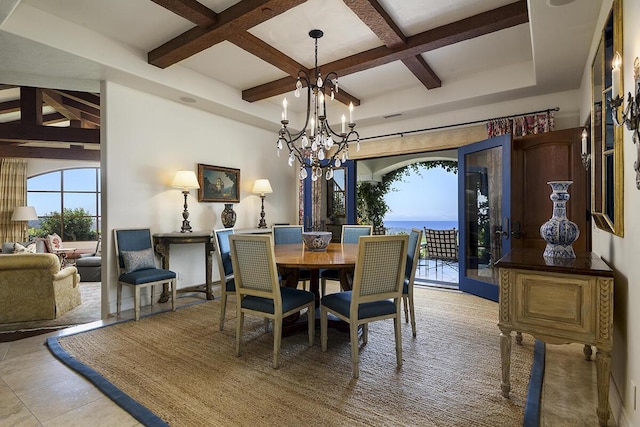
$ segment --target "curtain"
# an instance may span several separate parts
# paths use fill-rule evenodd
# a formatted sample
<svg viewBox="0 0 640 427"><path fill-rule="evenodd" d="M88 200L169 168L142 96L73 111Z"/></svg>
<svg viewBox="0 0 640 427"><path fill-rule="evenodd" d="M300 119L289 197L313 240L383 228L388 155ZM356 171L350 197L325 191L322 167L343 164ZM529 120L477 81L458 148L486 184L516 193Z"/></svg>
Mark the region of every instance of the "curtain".
<svg viewBox="0 0 640 427"><path fill-rule="evenodd" d="M505 118L500 118L488 121L486 125L487 129L487 133L489 138L509 133L514 137L519 137L533 134L537 134L552 131L554 130L554 111L548 111L541 113L529 115L517 116Z"/></svg>
<svg viewBox="0 0 640 427"><path fill-rule="evenodd" d="M0 159L0 236L3 242L14 242L18 241L22 242L26 240L27 236L24 229L24 223L20 221L10 221L14 208L18 206L26 206L27 196L26 186L27 172L27 160L23 159Z"/></svg>

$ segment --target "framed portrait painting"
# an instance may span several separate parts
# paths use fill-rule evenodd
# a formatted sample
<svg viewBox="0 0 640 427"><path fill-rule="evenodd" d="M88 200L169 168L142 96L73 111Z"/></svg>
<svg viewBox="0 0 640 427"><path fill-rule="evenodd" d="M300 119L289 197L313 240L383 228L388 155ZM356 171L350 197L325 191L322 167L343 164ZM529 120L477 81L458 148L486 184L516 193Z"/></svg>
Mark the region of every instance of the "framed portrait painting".
<svg viewBox="0 0 640 427"><path fill-rule="evenodd" d="M204 202L238 203L240 198L240 169L229 168L202 164L198 164L198 180L200 187L198 191L198 202Z"/></svg>

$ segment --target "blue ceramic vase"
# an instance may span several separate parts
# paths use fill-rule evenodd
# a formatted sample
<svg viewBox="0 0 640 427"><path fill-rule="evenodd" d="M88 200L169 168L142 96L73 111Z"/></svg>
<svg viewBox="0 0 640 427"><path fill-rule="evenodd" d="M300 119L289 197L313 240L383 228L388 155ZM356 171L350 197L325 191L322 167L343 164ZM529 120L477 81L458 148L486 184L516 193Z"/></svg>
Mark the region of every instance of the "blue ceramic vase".
<svg viewBox="0 0 640 427"><path fill-rule="evenodd" d="M553 258L575 258L575 254L571 244L579 238L579 231L578 226L567 218L566 213L566 204L570 197L567 189L574 181L552 181L548 182L552 189L552 193L549 198L553 201L553 214L551 218L540 227L541 236L547 243L543 256Z"/></svg>

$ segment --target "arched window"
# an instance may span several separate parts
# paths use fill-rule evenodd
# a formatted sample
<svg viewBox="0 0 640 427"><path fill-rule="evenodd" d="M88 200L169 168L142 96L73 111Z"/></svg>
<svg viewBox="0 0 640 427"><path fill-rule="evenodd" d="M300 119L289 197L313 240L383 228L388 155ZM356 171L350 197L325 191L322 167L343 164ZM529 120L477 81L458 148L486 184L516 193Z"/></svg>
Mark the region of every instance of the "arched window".
<svg viewBox="0 0 640 427"><path fill-rule="evenodd" d="M55 232L65 241L80 241L97 240L101 225L100 168L83 168L65 169L38 175L28 178L27 183L27 202L29 206L34 206L39 217L38 224L35 228L35 235L42 237Z"/></svg>

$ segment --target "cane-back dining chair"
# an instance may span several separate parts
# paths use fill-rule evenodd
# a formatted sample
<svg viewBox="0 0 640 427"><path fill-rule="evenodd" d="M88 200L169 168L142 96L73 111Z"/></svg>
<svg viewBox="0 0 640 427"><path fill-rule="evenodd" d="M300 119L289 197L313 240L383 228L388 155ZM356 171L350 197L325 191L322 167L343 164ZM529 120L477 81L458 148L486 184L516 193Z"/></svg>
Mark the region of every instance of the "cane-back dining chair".
<svg viewBox="0 0 640 427"><path fill-rule="evenodd" d="M176 273L168 270L157 268L151 237L150 229L146 228L139 229L114 229L114 241L117 261L120 274L117 283L117 313L119 314L121 309L122 291L123 284L134 289L134 305L135 321L139 320L140 308L141 288L151 287L151 304L153 304L154 294L153 289L155 285L166 284L170 285L172 296L172 310L175 311L176 289Z"/></svg>
<svg viewBox="0 0 640 427"><path fill-rule="evenodd" d="M219 329L223 331L226 312L227 297L230 295L235 295L235 285L229 243L229 236L234 233L234 229L222 229L214 230L214 240L216 256L221 285L221 297L220 320Z"/></svg>
<svg viewBox="0 0 640 427"><path fill-rule="evenodd" d="M342 243L351 244L358 244L358 240L360 236L372 235L372 225L342 225L341 241ZM326 280L340 281L339 270L335 269L324 269L320 271L321 289L321 295L326 295Z"/></svg>
<svg viewBox="0 0 640 427"><path fill-rule="evenodd" d="M379 320L394 318L396 358L397 366L402 366L401 313L402 288L407 258L408 235L391 235L389 236L364 236L359 238L359 245L352 291L329 294L321 298L321 339L322 351L327 351L327 340L328 312L349 323L352 359L353 377L358 379L359 369L358 327L362 325L363 345L368 342L368 323Z"/></svg>
<svg viewBox="0 0 640 427"><path fill-rule="evenodd" d="M286 244L303 244L303 226L299 225L274 225L272 229L273 233L274 243L275 245ZM311 274L309 269L298 269L298 281L303 283L303 288L306 288L306 284L310 279Z"/></svg>
<svg viewBox="0 0 640 427"><path fill-rule="evenodd" d="M273 368L277 369L279 365L283 318L307 308L309 346L313 346L315 331L315 295L311 292L295 288L281 287L279 283L275 259L273 237L269 235L255 235L233 234L229 236L230 247L236 290L236 305L237 309L236 330L236 355L241 356L241 339L245 314L260 316L273 321L273 335L274 339L273 354Z"/></svg>
<svg viewBox="0 0 640 427"><path fill-rule="evenodd" d="M417 266L420 258L420 253L422 237L422 230L413 228L409 234L409 238L407 254L407 260L406 264L402 296L405 316L405 322L409 323L409 313L410 315L413 337L417 336L415 316L414 299L414 284Z"/></svg>

